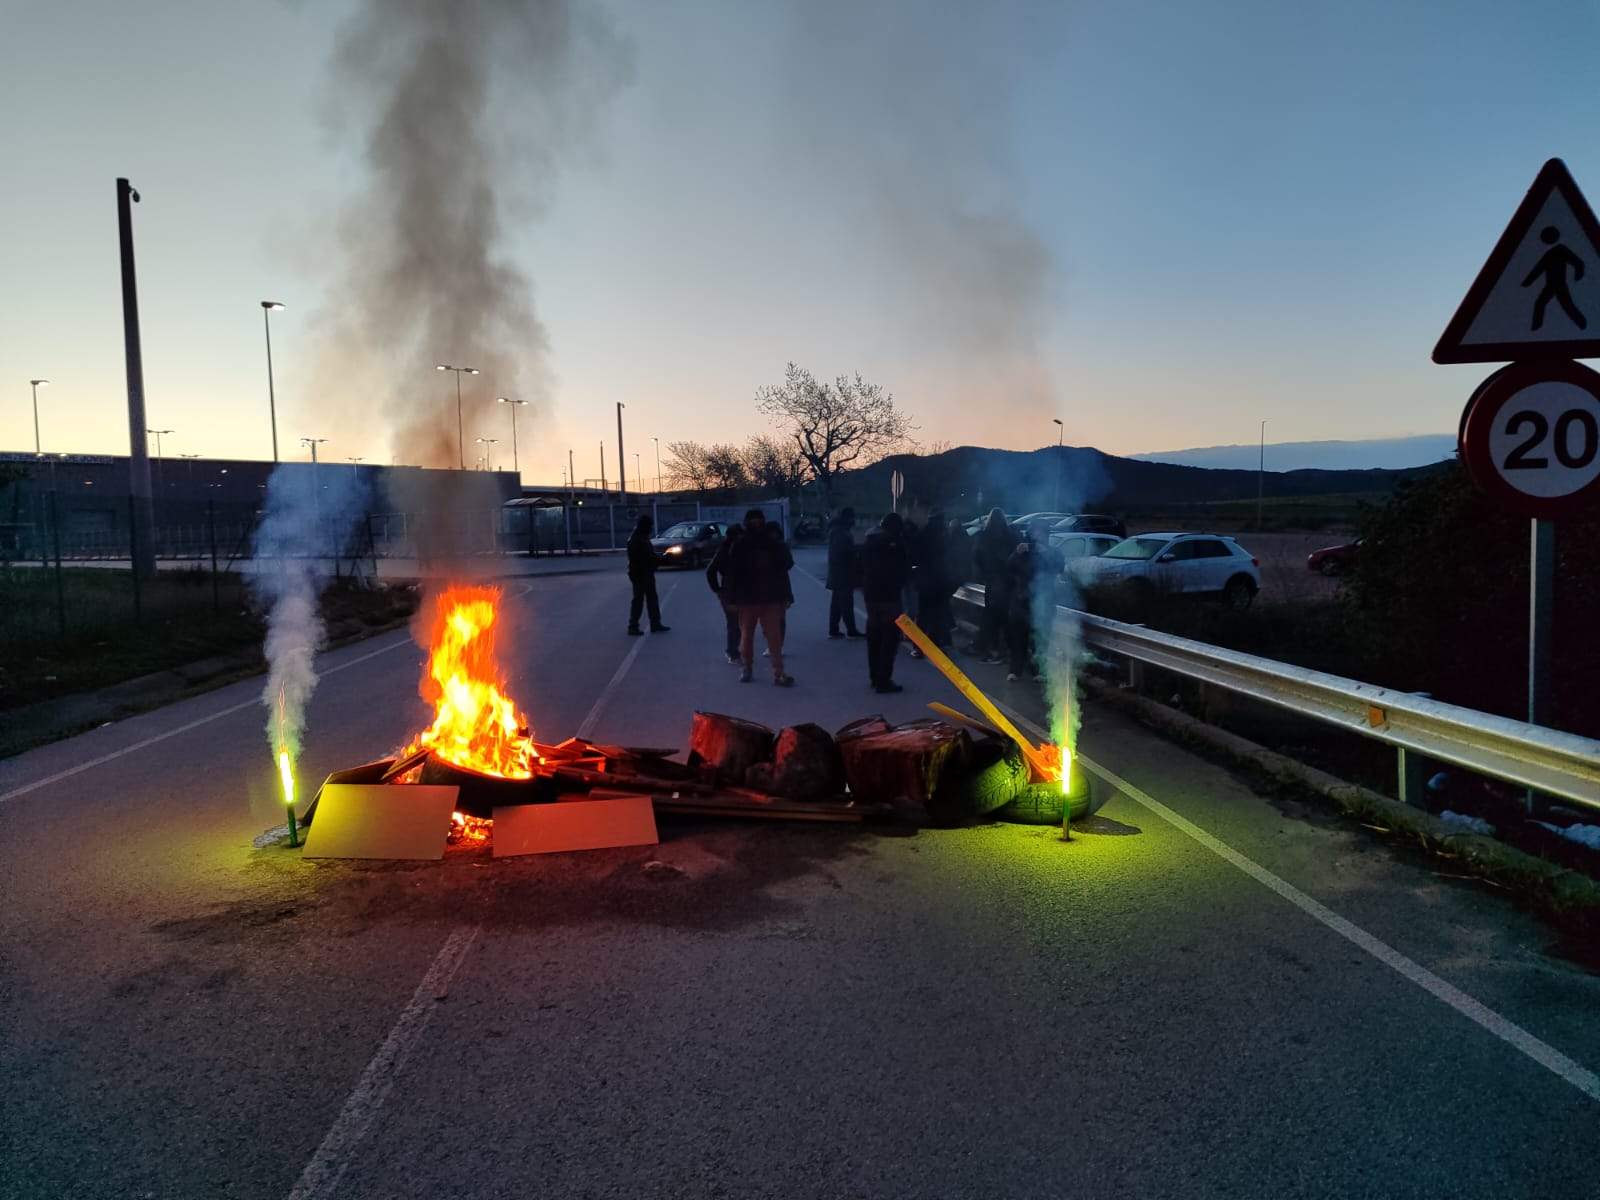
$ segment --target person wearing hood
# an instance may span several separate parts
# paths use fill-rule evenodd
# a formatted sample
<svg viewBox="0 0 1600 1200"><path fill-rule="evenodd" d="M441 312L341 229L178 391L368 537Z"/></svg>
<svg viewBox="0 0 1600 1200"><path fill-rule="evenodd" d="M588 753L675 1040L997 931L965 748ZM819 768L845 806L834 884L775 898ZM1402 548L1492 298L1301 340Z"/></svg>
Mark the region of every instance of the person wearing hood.
<svg viewBox="0 0 1600 1200"><path fill-rule="evenodd" d="M902 519L892 511L867 538L863 548L863 594L867 612L867 648L870 681L875 691L884 694L903 691L903 687L893 681L893 670L900 634L896 621L902 609L902 598L909 576L909 558L902 534Z"/></svg>
<svg viewBox="0 0 1600 1200"><path fill-rule="evenodd" d="M826 587L830 595L828 638L858 638L862 636L857 627L854 604L854 594L857 583L858 554L853 534L855 515L853 508L846 506L831 520L828 529Z"/></svg>
<svg viewBox="0 0 1600 1200"><path fill-rule="evenodd" d="M913 580L918 602L918 620L932 641L942 649L949 649L953 628L951 597L953 587L948 566L948 537L943 513L936 510L929 515L921 534L921 548L913 567Z"/></svg>
<svg viewBox="0 0 1600 1200"><path fill-rule="evenodd" d="M732 600L732 593L728 583L727 574L732 548L744 534L743 525L733 524L728 527L726 536L707 567L706 578L711 589L718 597L725 616L725 655L728 662L734 665L741 664L740 650L741 632L737 605Z"/></svg>
<svg viewBox="0 0 1600 1200"><path fill-rule="evenodd" d="M986 663L1000 663L1002 649L1006 644L1011 587L1010 558L1019 540L1007 522L1003 510L997 507L991 510L984 526L977 536L973 554L973 566L979 582L985 587L985 604L976 649Z"/></svg>
<svg viewBox="0 0 1600 1200"><path fill-rule="evenodd" d="M655 552L650 540L653 532L653 518L648 514L641 513L627 542L627 570L632 589L629 624L627 632L631 635L642 635L643 631L640 627L641 612L647 609L652 633L666 632L670 628L663 624L655 582L657 563Z"/></svg>
<svg viewBox="0 0 1600 1200"><path fill-rule="evenodd" d="M784 671L783 657L785 609L794 599L788 576L794 560L781 531L769 532L763 511L754 507L745 514L744 532L730 551L723 579L724 595L739 609L740 629L741 682L750 682L753 676L755 631L759 624L765 637L775 686L792 687L795 679Z"/></svg>

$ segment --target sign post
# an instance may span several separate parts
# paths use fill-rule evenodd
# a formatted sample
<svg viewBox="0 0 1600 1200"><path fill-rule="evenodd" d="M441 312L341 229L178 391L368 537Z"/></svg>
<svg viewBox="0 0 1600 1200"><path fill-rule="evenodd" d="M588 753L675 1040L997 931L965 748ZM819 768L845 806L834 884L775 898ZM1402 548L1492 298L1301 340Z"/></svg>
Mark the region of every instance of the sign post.
<svg viewBox="0 0 1600 1200"><path fill-rule="evenodd" d="M1435 363L1511 362L1480 384L1467 403L1459 434L1459 454L1476 485L1502 507L1530 518L1530 571L1527 710L1530 723L1545 724L1551 719L1552 620L1556 545L1555 521L1591 508L1600 497L1600 375L1572 359L1600 356L1600 224L1563 162L1554 158L1544 164L1433 351Z"/></svg>

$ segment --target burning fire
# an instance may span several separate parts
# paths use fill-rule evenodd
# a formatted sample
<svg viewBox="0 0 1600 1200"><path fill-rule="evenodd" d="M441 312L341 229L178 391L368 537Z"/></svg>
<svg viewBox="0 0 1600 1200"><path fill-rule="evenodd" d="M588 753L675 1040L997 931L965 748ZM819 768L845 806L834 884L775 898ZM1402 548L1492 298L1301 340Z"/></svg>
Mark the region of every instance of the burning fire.
<svg viewBox="0 0 1600 1200"><path fill-rule="evenodd" d="M537 758L526 719L500 688L501 680L495 649L495 628L501 594L498 588L459 586L449 588L436 600L429 653L419 691L435 708L434 724L416 738L403 754L429 748L437 759L484 774L521 779L530 778Z"/></svg>

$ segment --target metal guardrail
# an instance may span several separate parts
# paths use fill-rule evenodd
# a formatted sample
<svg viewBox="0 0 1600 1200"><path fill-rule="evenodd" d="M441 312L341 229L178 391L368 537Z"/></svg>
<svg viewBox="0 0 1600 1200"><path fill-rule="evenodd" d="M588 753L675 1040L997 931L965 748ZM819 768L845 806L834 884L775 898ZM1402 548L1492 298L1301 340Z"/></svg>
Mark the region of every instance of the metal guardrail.
<svg viewBox="0 0 1600 1200"><path fill-rule="evenodd" d="M1072 626L1087 647L1163 669L1309 717L1420 755L1553 796L1600 808L1600 741L1536 725L1215 646L1058 606L1057 624ZM955 599L982 607L984 587L968 584L959 589Z"/></svg>

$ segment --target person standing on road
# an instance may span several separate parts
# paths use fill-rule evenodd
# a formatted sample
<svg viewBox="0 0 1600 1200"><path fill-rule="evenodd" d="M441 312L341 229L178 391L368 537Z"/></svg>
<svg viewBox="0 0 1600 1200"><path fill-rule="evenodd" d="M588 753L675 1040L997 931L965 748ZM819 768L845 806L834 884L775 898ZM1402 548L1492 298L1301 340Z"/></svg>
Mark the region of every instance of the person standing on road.
<svg viewBox="0 0 1600 1200"><path fill-rule="evenodd" d="M730 525L725 538L707 567L706 577L713 593L718 596L725 618L725 655L730 664L740 664L740 623L737 606L732 602L727 575L731 548L744 534L743 525Z"/></svg>
<svg viewBox="0 0 1600 1200"><path fill-rule="evenodd" d="M1036 679L1042 679L1044 672L1035 631L1042 614L1053 612L1055 579L1062 562L1048 544L1048 527L1041 524L1029 531L1013 551L1008 564L1010 587L1008 606L1007 639L1009 654L1008 682L1016 682L1031 674Z"/></svg>
<svg viewBox="0 0 1600 1200"><path fill-rule="evenodd" d="M744 534L731 549L724 577L724 588L738 608L740 625L741 682L750 682L753 676L755 629L760 626L766 640L775 686L793 686L794 679L784 672L782 652L785 609L792 596L788 575L794 561L788 547L781 537L773 537L767 531L765 517L760 509L751 509L744 516Z"/></svg>
<svg viewBox="0 0 1600 1200"><path fill-rule="evenodd" d="M1007 522L1003 511L997 507L991 510L984 526L977 536L973 554L973 565L979 581L985 588L985 606L976 649L985 663L998 663L1006 638L1010 592L1009 560L1018 540Z"/></svg>
<svg viewBox="0 0 1600 1200"><path fill-rule="evenodd" d="M841 509L829 524L826 587L830 594L828 633L829 638L858 638L862 636L857 627L854 606L858 554L853 535L854 509L848 506ZM839 631L842 622L844 632Z"/></svg>
<svg viewBox="0 0 1600 1200"><path fill-rule="evenodd" d="M895 622L902 609L902 597L909 578L909 560L902 534L902 519L892 511L867 538L863 548L863 594L867 612L867 649L870 681L875 691L882 694L901 692L904 688L893 680L894 663L900 635Z"/></svg>
<svg viewBox="0 0 1600 1200"><path fill-rule="evenodd" d="M655 582L657 564L655 552L650 540L653 530L653 521L650 515L644 513L637 519L634 529L627 542L627 570L632 589L628 635L642 635L640 624L641 611L647 608L652 633L669 631L662 621Z"/></svg>

